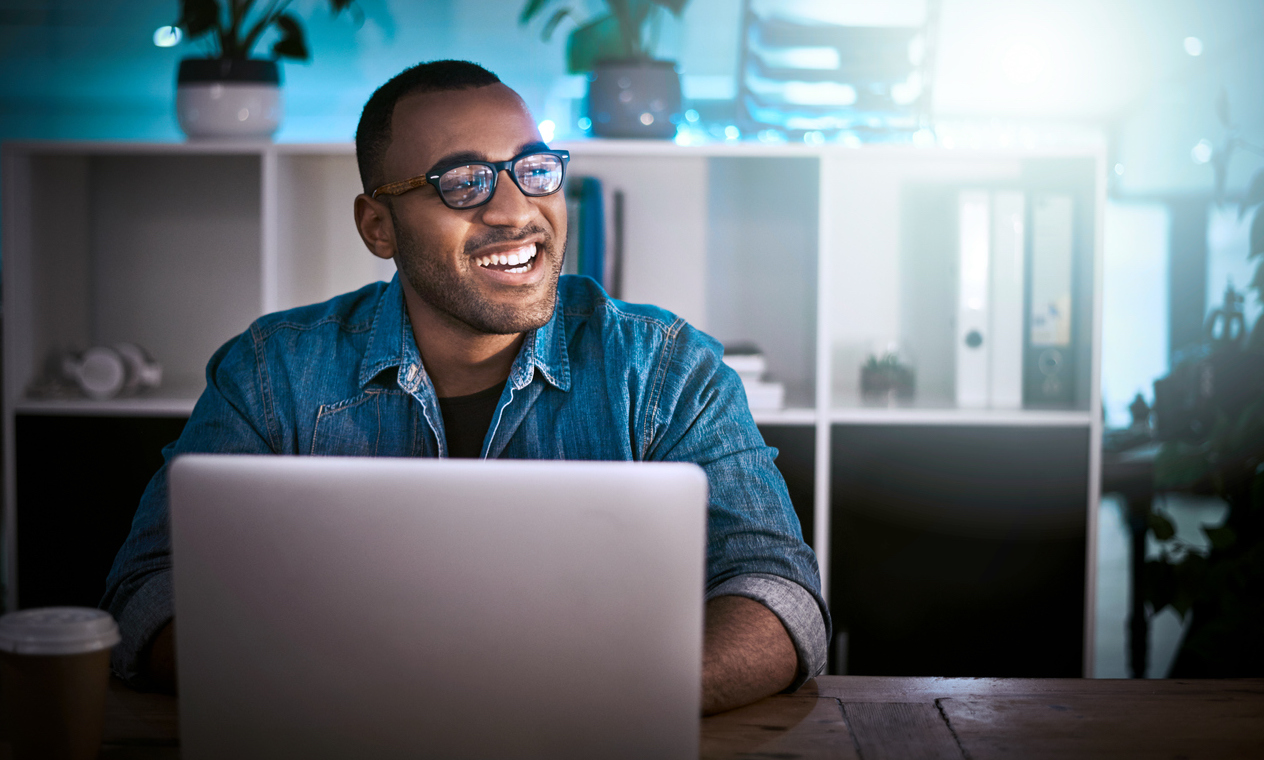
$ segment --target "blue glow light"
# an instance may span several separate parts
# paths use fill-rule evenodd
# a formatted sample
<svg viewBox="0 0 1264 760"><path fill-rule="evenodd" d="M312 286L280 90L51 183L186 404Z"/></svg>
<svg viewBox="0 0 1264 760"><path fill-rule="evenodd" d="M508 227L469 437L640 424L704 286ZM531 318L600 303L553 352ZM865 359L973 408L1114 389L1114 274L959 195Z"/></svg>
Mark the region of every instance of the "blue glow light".
<svg viewBox="0 0 1264 760"><path fill-rule="evenodd" d="M153 35L153 44L158 47L167 48L177 45L182 40L182 32L179 27L173 26L165 26L157 28Z"/></svg>
<svg viewBox="0 0 1264 760"><path fill-rule="evenodd" d="M1213 153L1213 147L1209 140L1202 139L1191 149L1191 157L1196 164L1206 164L1211 160Z"/></svg>

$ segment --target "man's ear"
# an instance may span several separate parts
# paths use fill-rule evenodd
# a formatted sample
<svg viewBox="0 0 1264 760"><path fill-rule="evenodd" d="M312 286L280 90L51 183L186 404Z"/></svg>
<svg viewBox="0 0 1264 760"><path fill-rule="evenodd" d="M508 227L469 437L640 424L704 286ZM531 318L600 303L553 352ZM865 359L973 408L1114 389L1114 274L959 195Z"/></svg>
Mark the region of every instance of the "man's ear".
<svg viewBox="0 0 1264 760"><path fill-rule="evenodd" d="M366 194L360 194L355 198L354 205L355 220L358 232L366 246L372 254L383 259L392 259L396 252L395 236L391 214L384 202L376 200Z"/></svg>

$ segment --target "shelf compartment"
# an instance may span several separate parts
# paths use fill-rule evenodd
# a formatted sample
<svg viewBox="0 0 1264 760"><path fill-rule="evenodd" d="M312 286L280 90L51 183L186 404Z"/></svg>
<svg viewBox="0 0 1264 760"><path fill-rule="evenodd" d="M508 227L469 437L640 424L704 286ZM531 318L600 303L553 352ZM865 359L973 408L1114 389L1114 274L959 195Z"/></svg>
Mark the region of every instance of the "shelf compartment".
<svg viewBox="0 0 1264 760"><path fill-rule="evenodd" d="M709 160L706 306L709 332L724 344L753 343L763 351L768 365L767 380L784 383L788 407L811 406L815 404L819 161L814 158L772 158L756 156L736 158L714 157Z"/></svg>
<svg viewBox="0 0 1264 760"><path fill-rule="evenodd" d="M895 346L916 371L916 396L939 406L956 404L958 345L959 198L962 191L1020 191L1027 211L1025 242L1030 249L1033 232L1031 208L1048 192L1073 198L1073 286L1072 327L1073 397L1058 408L1088 413L1093 397L1093 346L1096 158L1088 156L1054 158L1000 154L956 156L941 151L926 154L834 156L825 160L831 219L833 234L824 246L832 268L829 318L832 407L850 408L859 394L860 368L870 356L879 356Z"/></svg>
<svg viewBox="0 0 1264 760"><path fill-rule="evenodd" d="M97 345L131 342L141 345L164 367L164 384L180 388L200 384L210 354L261 314L261 160L258 154L103 153L15 152L6 153L6 189L27 198L13 213L14 228L6 237L6 304L7 334L16 338L6 348L6 397L17 403L31 382L43 373L51 357Z"/></svg>

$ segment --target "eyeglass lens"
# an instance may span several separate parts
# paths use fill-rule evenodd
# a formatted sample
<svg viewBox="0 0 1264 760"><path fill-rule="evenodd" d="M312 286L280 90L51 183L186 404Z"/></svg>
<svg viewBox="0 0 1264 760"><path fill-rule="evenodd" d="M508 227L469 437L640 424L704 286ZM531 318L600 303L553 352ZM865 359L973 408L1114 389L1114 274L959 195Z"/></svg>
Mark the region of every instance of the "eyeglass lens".
<svg viewBox="0 0 1264 760"><path fill-rule="evenodd" d="M439 189L445 201L453 207L466 207L481 203L489 198L494 189L496 171L484 164L467 164L450 169L442 174L439 180ZM560 187L563 174L563 162L558 156L543 153L523 156L514 163L512 170L518 185L524 194L531 196L543 196L557 191Z"/></svg>

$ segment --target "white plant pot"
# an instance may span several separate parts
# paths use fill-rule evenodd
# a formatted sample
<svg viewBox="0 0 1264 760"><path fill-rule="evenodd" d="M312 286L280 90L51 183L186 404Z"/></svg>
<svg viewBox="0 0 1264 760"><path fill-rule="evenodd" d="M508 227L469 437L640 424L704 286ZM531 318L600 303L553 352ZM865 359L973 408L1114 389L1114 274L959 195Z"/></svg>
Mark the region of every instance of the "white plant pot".
<svg viewBox="0 0 1264 760"><path fill-rule="evenodd" d="M279 66L272 60L186 59L181 62L177 78L176 110L180 127L191 138L249 139L268 138L278 129L282 118Z"/></svg>
<svg viewBox="0 0 1264 760"><path fill-rule="evenodd" d="M282 117L282 101L279 87L275 85L228 82L187 84L178 86L176 107L179 123L183 131L191 138L254 138L271 136L278 128Z"/></svg>

